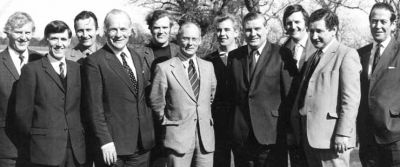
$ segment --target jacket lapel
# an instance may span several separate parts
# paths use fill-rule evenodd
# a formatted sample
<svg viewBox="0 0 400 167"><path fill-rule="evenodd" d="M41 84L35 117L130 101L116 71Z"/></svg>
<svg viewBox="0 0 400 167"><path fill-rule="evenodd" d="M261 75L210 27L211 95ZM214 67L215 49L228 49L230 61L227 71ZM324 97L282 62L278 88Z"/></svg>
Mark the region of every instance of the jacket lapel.
<svg viewBox="0 0 400 167"><path fill-rule="evenodd" d="M329 47L326 51L327 52L322 53L320 60L315 69L313 74L311 75L315 77L320 70L334 57L333 55L335 54L338 49L339 45L338 40L337 42L334 38L333 40Z"/></svg>
<svg viewBox="0 0 400 167"><path fill-rule="evenodd" d="M248 56L249 58L248 48L247 46L243 47L241 48L243 48L239 54L244 56L241 57L242 66L244 74L243 75L245 80L246 86L250 85L249 67Z"/></svg>
<svg viewBox="0 0 400 167"><path fill-rule="evenodd" d="M185 70L181 61L179 58L180 57L174 57L170 64L173 69L172 68L172 73L178 82L184 90L189 96L193 101L197 101L193 91L187 75L185 72Z"/></svg>
<svg viewBox="0 0 400 167"><path fill-rule="evenodd" d="M65 90L63 84L62 84L59 76L54 69L47 57L46 55L45 57L41 59L43 68L50 77L63 92L65 93ZM68 71L67 74L68 76Z"/></svg>
<svg viewBox="0 0 400 167"><path fill-rule="evenodd" d="M133 86L129 78L129 76L125 70L124 70L122 65L110 48L107 45L104 47L106 51L105 59L106 57L107 61L111 68L120 78L127 86L135 96L137 96L135 93Z"/></svg>
<svg viewBox="0 0 400 167"><path fill-rule="evenodd" d="M202 99L201 97L203 93L201 93L206 91L204 91L205 87L205 82L202 81L204 81L207 75L207 71L206 66L203 61L203 60L199 58L196 55L196 58L198 66L199 72L198 72L200 84L199 97L198 99ZM204 79L202 79L203 77Z"/></svg>
<svg viewBox="0 0 400 167"><path fill-rule="evenodd" d="M143 95L144 86L144 82L145 84L143 77L144 72L142 66L142 62L138 54L130 48L127 49L130 51L130 52L136 72L136 76L138 91L138 97L142 97L144 94Z"/></svg>
<svg viewBox="0 0 400 167"><path fill-rule="evenodd" d="M378 74L384 71L385 67L389 64L390 64L390 62L396 54L394 53L398 51L396 43L394 40L396 39L391 39L391 40L388 45L385 49L380 58L376 66L374 71L370 74L373 75Z"/></svg>
<svg viewBox="0 0 400 167"><path fill-rule="evenodd" d="M17 70L11 58L11 56L8 51L8 48L6 48L5 51L2 56L3 62L5 66L12 75L13 76L15 80L18 80L19 79L19 75Z"/></svg>
<svg viewBox="0 0 400 167"><path fill-rule="evenodd" d="M251 86L252 84L254 79L257 78L258 75L262 69L267 68L267 61L268 63L272 56L273 55L267 55L267 53L270 53L270 43L266 42L265 46L257 62L255 69L253 73L253 76L251 76L250 80Z"/></svg>

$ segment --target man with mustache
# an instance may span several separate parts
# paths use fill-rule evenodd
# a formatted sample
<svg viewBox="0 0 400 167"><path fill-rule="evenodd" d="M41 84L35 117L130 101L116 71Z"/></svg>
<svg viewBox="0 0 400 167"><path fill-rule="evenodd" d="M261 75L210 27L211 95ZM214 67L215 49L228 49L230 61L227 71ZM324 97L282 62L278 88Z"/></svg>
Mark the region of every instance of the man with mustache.
<svg viewBox="0 0 400 167"><path fill-rule="evenodd" d="M85 100L93 128L96 136L99 140L104 162L109 166L118 167L145 167L149 166L149 154L154 145L154 134L152 113L146 100L145 90L150 84L150 73L148 68L143 63L143 58L134 49L126 47L132 32L132 22L130 17L127 12L117 9L112 9L106 16L104 22L104 32L108 42L99 50L94 53L87 58L84 64L84 86Z"/></svg>
<svg viewBox="0 0 400 167"><path fill-rule="evenodd" d="M98 23L97 18L93 12L89 11L82 11L75 17L74 21L74 25L76 37L77 37L79 42L71 51L71 53L67 54L67 59L73 61L78 62L82 65L84 58L85 58L101 48L100 43L99 45L97 41L98 31Z"/></svg>
<svg viewBox="0 0 400 167"><path fill-rule="evenodd" d="M304 64L307 60L316 50L309 39L308 26L309 15L304 9L301 5L291 5L286 8L284 12L283 19L283 25L285 29L288 36L287 41L283 45L280 51L282 55L285 62L285 67L289 72L292 79L292 83L288 83L290 87L287 93L287 97L285 101L285 105L283 105L286 110L285 114L290 114L291 110L293 110L292 105L297 93L300 79L300 75L302 68ZM302 145L294 140L294 131L288 125L287 134L288 149L290 157L290 162L292 167L306 167L307 165ZM289 115L284 117L288 119L285 121L289 121Z"/></svg>
<svg viewBox="0 0 400 167"><path fill-rule="evenodd" d="M282 125L280 123L283 113L280 107L285 97L285 85L286 81L289 77L283 66L280 52L280 46L273 44L267 41L267 21L263 15L258 13L248 13L243 19L243 29L247 45L238 48L229 53L228 69L230 69L229 75L230 95L232 111L230 116L233 120L229 127L232 127L232 148L234 156L235 166L246 167L273 167L286 166L287 162L287 156L283 146L284 142Z"/></svg>
<svg viewBox="0 0 400 167"><path fill-rule="evenodd" d="M240 30L240 23L234 15L228 14L224 14L222 15L218 15L214 20L214 25L216 30L216 34L217 40L219 44L218 50L204 57L204 59L212 62L214 67L215 73L217 80L217 87L214 101L212 105L212 110L213 118L215 123L214 125L216 141L216 147L214 155L214 167L229 167L231 162L231 146L229 137L230 133L227 129L229 129L229 119L230 109L229 102L228 75L228 69L227 65L228 53L238 47L238 38Z"/></svg>
<svg viewBox="0 0 400 167"><path fill-rule="evenodd" d="M16 121L23 138L28 140L28 147L30 151L29 159L33 167L46 167L50 166L63 167L81 167L85 161L85 145L84 130L81 121L81 83L80 66L78 63L64 59L67 49L71 42L72 32L66 23L62 21L56 20L49 23L45 28L44 37L48 45L49 53L39 60L29 63L22 68L21 76L16 89Z"/></svg>
<svg viewBox="0 0 400 167"><path fill-rule="evenodd" d="M18 80L20 76L22 67L29 62L39 59L43 56L28 48L30 41L32 38L35 31L35 25L30 15L23 12L14 12L8 19L4 28L4 32L6 33L9 40L8 47L0 53L0 127L0 167L15 167L17 157L22 160L22 152L17 153L17 147L13 144L18 142L16 138L16 130L13 123L15 122L14 118L15 100L15 84Z"/></svg>
<svg viewBox="0 0 400 167"><path fill-rule="evenodd" d="M400 166L400 97L400 44L392 34L396 28L396 15L395 11L391 5L386 3L376 3L372 8L369 16L370 26L370 30L374 41L358 50L360 56L363 69L361 76L361 101L357 123L357 128L359 136L360 147L359 154L361 162L364 167L377 167Z"/></svg>
<svg viewBox="0 0 400 167"><path fill-rule="evenodd" d="M292 126L295 133L295 139L303 144L307 162L310 167L350 167L350 153L355 146L356 136L355 128L360 98L360 80L361 64L356 50L348 47L340 43L336 40L336 36L339 26L339 20L336 14L328 9L319 9L312 13L309 20L310 39L312 43L317 50L308 60L301 73L301 79L299 88L291 115L292 119Z"/></svg>

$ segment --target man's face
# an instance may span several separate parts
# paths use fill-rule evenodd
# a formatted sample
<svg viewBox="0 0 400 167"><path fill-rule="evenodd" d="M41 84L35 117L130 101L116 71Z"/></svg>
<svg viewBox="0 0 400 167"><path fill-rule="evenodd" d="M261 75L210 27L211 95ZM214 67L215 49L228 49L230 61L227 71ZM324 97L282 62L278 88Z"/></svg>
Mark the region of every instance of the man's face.
<svg viewBox="0 0 400 167"><path fill-rule="evenodd" d="M319 49L323 49L331 40L335 38L336 30L337 32L337 27L335 27L331 30L328 30L325 23L324 19L323 19L310 23L310 37L311 41L315 47Z"/></svg>
<svg viewBox="0 0 400 167"><path fill-rule="evenodd" d="M248 22L245 22L243 27L245 32L245 38L248 45L253 49L257 49L262 46L261 45L265 43L267 38L267 29L265 25L264 24L264 19L262 18L257 18L257 19L246 21Z"/></svg>
<svg viewBox="0 0 400 167"><path fill-rule="evenodd" d="M77 20L75 23L75 29L76 35L79 41L79 45L80 44L85 47L90 47L95 44L96 40L96 35L97 37L98 32L96 28L94 19L90 17L91 18Z"/></svg>
<svg viewBox="0 0 400 167"><path fill-rule="evenodd" d="M234 25L232 21L229 19L227 19L217 24L216 31L217 29L217 39L220 45L225 46L231 46L236 44L236 43L235 39L237 38L239 34L237 30L234 29Z"/></svg>
<svg viewBox="0 0 400 167"><path fill-rule="evenodd" d="M288 17L287 18L285 23L285 27L284 27L290 37L298 41L302 39L306 34L307 36L307 27L302 13L300 12L295 12Z"/></svg>
<svg viewBox="0 0 400 167"><path fill-rule="evenodd" d="M390 17L391 15L390 11L385 9L381 9L377 8L372 11L370 21L370 30L373 37L376 42L382 42L386 40L391 34L391 33L395 28L395 23L390 21Z"/></svg>
<svg viewBox="0 0 400 167"><path fill-rule="evenodd" d="M27 48L28 47L33 35L33 25L32 23L28 23L19 28L15 28L6 34L9 40L9 46L13 49L19 53L23 53Z"/></svg>
<svg viewBox="0 0 400 167"><path fill-rule="evenodd" d="M151 29L152 39L153 37L153 42L162 46L166 46L169 42L169 40L171 29L170 24L170 20L168 17L164 17L155 21Z"/></svg>
<svg viewBox="0 0 400 167"><path fill-rule="evenodd" d="M109 23L107 29L105 33L107 38L108 43L115 49L120 51L125 47L129 40L129 38L131 34L131 23L128 17L122 14L115 14L109 16L108 23Z"/></svg>
<svg viewBox="0 0 400 167"><path fill-rule="evenodd" d="M182 52L185 56L189 58L195 55L201 42L201 33L198 28L193 25L184 25L186 26L182 28L182 32L180 36L179 37L179 44Z"/></svg>
<svg viewBox="0 0 400 167"><path fill-rule="evenodd" d="M66 29L64 32L60 33L52 33L47 37L47 41L49 46L49 50L50 54L54 57L59 60L66 56L65 55L66 51L70 44L71 40L68 35L68 31Z"/></svg>

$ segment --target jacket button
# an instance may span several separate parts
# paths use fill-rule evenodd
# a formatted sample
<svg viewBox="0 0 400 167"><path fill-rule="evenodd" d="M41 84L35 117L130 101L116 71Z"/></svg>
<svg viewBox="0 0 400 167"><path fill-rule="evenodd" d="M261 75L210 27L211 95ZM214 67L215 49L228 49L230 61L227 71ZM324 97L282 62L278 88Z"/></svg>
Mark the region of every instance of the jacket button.
<svg viewBox="0 0 400 167"><path fill-rule="evenodd" d="M67 131L68 129L69 128L64 128L64 131Z"/></svg>

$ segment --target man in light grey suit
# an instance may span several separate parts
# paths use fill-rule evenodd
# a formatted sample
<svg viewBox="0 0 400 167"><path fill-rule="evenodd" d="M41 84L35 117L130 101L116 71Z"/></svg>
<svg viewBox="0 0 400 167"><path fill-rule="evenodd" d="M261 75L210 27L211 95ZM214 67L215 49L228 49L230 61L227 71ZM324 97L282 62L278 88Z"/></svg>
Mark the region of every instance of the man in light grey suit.
<svg viewBox="0 0 400 167"><path fill-rule="evenodd" d="M317 50L307 61L305 65L300 86L297 103L298 110L293 110L292 115L300 115L301 125L301 133L294 133L302 135L296 137L302 139L307 160L309 167L349 167L350 152L355 145L355 130L356 120L360 98L360 80L361 64L356 50L348 47L338 42L335 38L339 25L338 17L332 12L326 9L320 9L311 14L309 22L310 36L311 41Z"/></svg>
<svg viewBox="0 0 400 167"><path fill-rule="evenodd" d="M166 149L168 160L168 166L181 167L195 166L198 167L210 167L213 163L213 153L215 145L213 122L211 111L211 103L213 99L216 87L216 79L213 66L210 62L203 60L196 56L196 52L201 42L201 32L199 26L194 23L186 22L181 25L178 34L178 40L180 48L180 55L157 65L150 95L151 106L162 127L163 135L163 144Z"/></svg>

